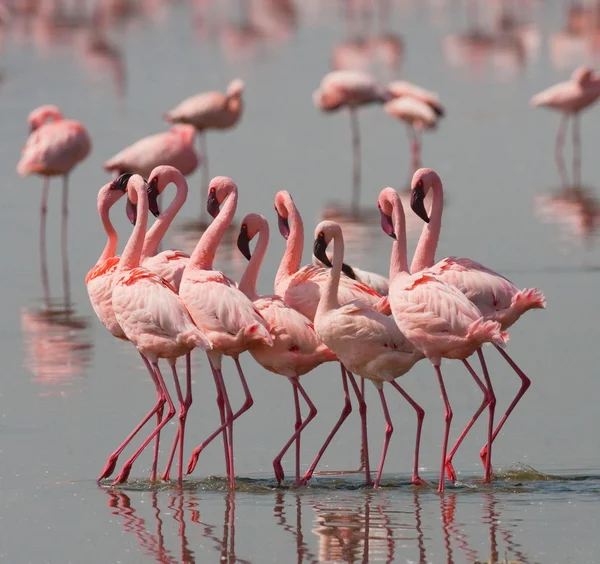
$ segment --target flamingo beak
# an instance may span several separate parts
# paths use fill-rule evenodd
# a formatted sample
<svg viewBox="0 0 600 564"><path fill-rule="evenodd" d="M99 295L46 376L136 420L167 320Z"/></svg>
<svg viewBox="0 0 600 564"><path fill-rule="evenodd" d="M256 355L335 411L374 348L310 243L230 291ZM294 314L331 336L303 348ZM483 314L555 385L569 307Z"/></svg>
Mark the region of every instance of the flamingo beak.
<svg viewBox="0 0 600 564"><path fill-rule="evenodd" d="M381 220L381 227L385 234L396 240L396 235L394 229L392 218L386 214L380 208Z"/></svg>
<svg viewBox="0 0 600 564"><path fill-rule="evenodd" d="M327 245L325 238L323 233L320 233L316 240L314 242L313 252L315 257L328 267L331 268L332 264L328 257L326 253Z"/></svg>
<svg viewBox="0 0 600 564"><path fill-rule="evenodd" d="M277 211L278 219L278 224L279 230L283 238L287 240L290 234L290 229L288 219L283 217Z"/></svg>
<svg viewBox="0 0 600 564"><path fill-rule="evenodd" d="M239 250L246 259L249 260L251 259L251 253L249 243L250 245L250 240L248 236L247 229L246 225L242 225L237 241L237 246Z"/></svg>
<svg viewBox="0 0 600 564"><path fill-rule="evenodd" d="M209 194L207 201L207 211L213 218L217 217L220 211L220 205L218 201L216 196L216 192L212 191Z"/></svg>
<svg viewBox="0 0 600 564"><path fill-rule="evenodd" d="M160 213L158 202L159 191L158 188L158 177L154 177L148 184L147 190L149 210L155 217L159 217Z"/></svg>
<svg viewBox="0 0 600 564"><path fill-rule="evenodd" d="M426 211L424 203L425 195L424 189L422 185L419 185L412 189L411 194L411 199L410 206L414 213L427 223L429 223L429 218Z"/></svg>
<svg viewBox="0 0 600 564"><path fill-rule="evenodd" d="M126 206L126 213L127 217L131 223L135 226L137 217L137 205L135 204L127 197Z"/></svg>
<svg viewBox="0 0 600 564"><path fill-rule="evenodd" d="M120 191L126 192L127 186L129 180L133 174L131 173L124 173L117 178L113 183L111 189L118 190L122 190Z"/></svg>

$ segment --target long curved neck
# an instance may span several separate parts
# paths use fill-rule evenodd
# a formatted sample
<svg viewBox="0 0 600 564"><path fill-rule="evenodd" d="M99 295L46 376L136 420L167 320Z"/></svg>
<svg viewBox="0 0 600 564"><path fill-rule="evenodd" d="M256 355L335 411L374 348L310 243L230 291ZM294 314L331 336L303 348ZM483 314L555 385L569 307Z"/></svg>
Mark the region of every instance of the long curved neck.
<svg viewBox="0 0 600 564"><path fill-rule="evenodd" d="M390 262L390 268L389 275L390 283L398 273L408 273L407 244L406 236L405 215L399 196L396 201L394 204L392 219L396 236L392 246L392 252Z"/></svg>
<svg viewBox="0 0 600 564"><path fill-rule="evenodd" d="M286 243L286 249L279 266L275 280L275 288L282 281L294 275L300 269L302 257L304 240L304 233L303 222L299 212L293 202L285 203L288 210L288 221L291 220L290 233Z"/></svg>
<svg viewBox="0 0 600 564"><path fill-rule="evenodd" d="M130 270L139 266L147 227L148 215L148 201L146 191L145 183L140 176L139 181L133 180L135 189L137 196L137 213L136 224L121 256L118 269L122 271Z"/></svg>
<svg viewBox="0 0 600 564"><path fill-rule="evenodd" d="M220 213L206 230L197 244L190 258L189 264L203 270L212 270L215 254L218 246L225 232L233 220L237 206L237 201L238 197L237 188L234 188L228 196L224 206Z"/></svg>
<svg viewBox="0 0 600 564"><path fill-rule="evenodd" d="M175 197L169 206L159 217L150 229L146 235L142 253L142 259L156 255L158 251L158 246L165 235L176 215L182 207L187 198L188 187L186 180L182 177L174 180L177 191Z"/></svg>
<svg viewBox="0 0 600 564"><path fill-rule="evenodd" d="M322 291L319 303L318 310L323 311L327 311L339 308L340 304L338 298L338 293L344 255L344 242L341 229L334 234L333 241L334 245L332 267L330 270L330 275Z"/></svg>
<svg viewBox="0 0 600 564"><path fill-rule="evenodd" d="M112 206L107 192L102 192L98 199L98 212L107 236L107 242L96 264L100 264L115 256L116 254L118 243L118 235L110 219L109 213Z"/></svg>
<svg viewBox="0 0 600 564"><path fill-rule="evenodd" d="M424 225L423 229L416 248L411 265L410 270L412 274L419 272L432 266L435 262L435 256L440 235L441 230L443 206L443 189L441 181L435 181L432 186L432 201L429 212L430 221Z"/></svg>
<svg viewBox="0 0 600 564"><path fill-rule="evenodd" d="M267 249L269 238L269 225L265 223L259 234L257 243L253 254L243 274L239 284L239 288L250 300L254 301L259 297L257 291L256 287L258 275Z"/></svg>

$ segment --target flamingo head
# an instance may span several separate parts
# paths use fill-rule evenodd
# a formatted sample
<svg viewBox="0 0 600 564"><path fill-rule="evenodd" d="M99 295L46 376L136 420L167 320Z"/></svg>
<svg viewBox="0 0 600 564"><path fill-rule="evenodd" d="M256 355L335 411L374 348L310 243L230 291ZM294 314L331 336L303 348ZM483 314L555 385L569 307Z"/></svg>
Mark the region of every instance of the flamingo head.
<svg viewBox="0 0 600 564"><path fill-rule="evenodd" d="M146 189L148 198L148 209L156 218L160 215L157 198L159 194L156 183L148 184L147 180L143 179L147 187ZM126 214L130 222L134 225L136 224L137 216L137 196L135 192L127 190ZM120 176L115 182L120 182L126 191L130 178L134 175L130 173L127 173Z"/></svg>
<svg viewBox="0 0 600 564"><path fill-rule="evenodd" d="M380 211L381 219L381 227L385 234L395 239L396 239L396 235L393 220L393 207L395 202L399 197L396 191L392 188L389 187L382 190L379 195L377 204Z"/></svg>
<svg viewBox="0 0 600 564"><path fill-rule="evenodd" d="M326 220L319 223L315 230L315 238L313 248L313 255L328 267L331 268L332 264L327 254L327 248L332 239L337 235L342 236L341 226L333 221Z"/></svg>
<svg viewBox="0 0 600 564"><path fill-rule="evenodd" d="M289 215L289 211L288 206L294 206L293 201L290 194L287 191L283 190L276 193L274 208L278 217L278 224L279 230L283 238L287 240L290 234L290 228L288 219Z"/></svg>
<svg viewBox="0 0 600 564"><path fill-rule="evenodd" d="M63 118L63 114L57 106L53 105L43 105L33 110L28 116L28 121L30 132L33 132L44 124L50 119L57 121Z"/></svg>
<svg viewBox="0 0 600 564"><path fill-rule="evenodd" d="M223 176L217 176L210 181L207 200L207 211L213 218L217 217L220 211L220 206L227 197L233 192L237 192L237 185L231 180L233 179Z"/></svg>
<svg viewBox="0 0 600 564"><path fill-rule="evenodd" d="M436 183L441 183L439 176L431 169L421 168L414 173L411 185L411 197L410 206L414 213L418 215L421 219L427 223L429 223L429 217L424 202L426 196L430 188Z"/></svg>
<svg viewBox="0 0 600 564"><path fill-rule="evenodd" d="M237 241L238 248L244 257L248 260L250 260L252 256L250 249L250 241L260 232L265 232L268 238L269 227L265 217L261 215L252 213L244 217L242 223Z"/></svg>

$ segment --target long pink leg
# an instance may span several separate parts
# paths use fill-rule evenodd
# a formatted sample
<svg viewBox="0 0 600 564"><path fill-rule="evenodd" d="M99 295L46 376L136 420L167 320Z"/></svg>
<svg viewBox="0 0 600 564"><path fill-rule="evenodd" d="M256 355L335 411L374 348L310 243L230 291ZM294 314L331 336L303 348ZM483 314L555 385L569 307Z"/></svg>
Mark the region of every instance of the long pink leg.
<svg viewBox="0 0 600 564"><path fill-rule="evenodd" d="M203 131L198 132L199 146L199 157L203 160L202 164L201 177L202 186L201 187L201 201L202 203L200 213L200 221L202 228L206 224L204 219L206 212L204 204L209 185L209 177L208 160L206 136L206 132Z"/></svg>
<svg viewBox="0 0 600 564"><path fill-rule="evenodd" d="M581 151L580 128L580 122L579 113L573 115L573 123L572 127L573 135L573 183L575 187L580 187L581 177Z"/></svg>
<svg viewBox="0 0 600 564"><path fill-rule="evenodd" d="M152 440L170 420L175 414L175 409L157 362L152 365L153 366L158 382L163 394L163 399L168 403L168 411L165 417L157 427L153 430L140 447L123 466L121 471L112 484L114 485L125 482L129 476L132 466L136 460Z"/></svg>
<svg viewBox="0 0 600 564"><path fill-rule="evenodd" d="M383 387L378 389L386 422L386 425L382 453L374 485L375 489L379 487L385 460L390 441L393 431L393 427L391 419L385 398Z"/></svg>
<svg viewBox="0 0 600 564"><path fill-rule="evenodd" d="M113 472L117 462L118 458L122 452L144 425L148 422L151 417L160 410L161 414L164 407L165 400L162 393L158 393L157 402L155 405L115 451L110 455L107 462L98 479L101 480L110 476ZM150 364L146 358L140 354L158 391L160 390L160 385Z"/></svg>
<svg viewBox="0 0 600 564"><path fill-rule="evenodd" d="M61 249L62 259L63 281L63 286L65 305L66 309L70 307L70 283L69 276L68 253L68 176L66 173L63 178L62 208L61 229Z"/></svg>
<svg viewBox="0 0 600 564"><path fill-rule="evenodd" d="M443 400L445 405L445 428L441 456L441 465L438 492L443 493L444 491L445 465L450 428L453 415L452 411L446 391L440 366L438 365L433 365L437 375Z"/></svg>
<svg viewBox="0 0 600 564"><path fill-rule="evenodd" d="M365 400L365 386L364 388L365 379L360 377L361 383L360 392L353 374L347 371L348 378L353 388L359 404L359 412L361 416L361 437L362 441L361 452L361 471L363 468L365 472L366 486L371 486L372 484L370 468L370 464L368 444L367 421L367 408Z"/></svg>
<svg viewBox="0 0 600 564"><path fill-rule="evenodd" d="M411 156L411 175L418 170L420 163L420 143L419 136L412 125L408 127L408 134L410 146Z"/></svg>
<svg viewBox="0 0 600 564"><path fill-rule="evenodd" d="M485 467L484 481L488 483L491 482L492 478L491 450L493 439L492 440L493 433L496 402L496 398L491 381L485 360L484 358L482 348L478 349L478 353L488 391L489 404L488 405L489 416L488 423L488 433L489 455Z"/></svg>
<svg viewBox="0 0 600 564"><path fill-rule="evenodd" d="M188 411L192 404L191 377L191 352L186 355L186 395L183 404L185 408L184 427L185 425L185 419ZM166 467L161 479L164 481L170 481L170 471L178 445L183 444L183 440L180 437L180 427L178 427L172 446ZM183 455L183 449L180 449L180 460ZM182 416L182 409L180 405L180 423Z"/></svg>
<svg viewBox="0 0 600 564"><path fill-rule="evenodd" d="M349 395L348 385L345 367L340 363L343 388L345 400L344 407L338 421L332 430L307 471L300 482L301 485L306 485L312 476L318 463L332 440L345 420L352 411L352 407Z"/></svg>
<svg viewBox="0 0 600 564"><path fill-rule="evenodd" d="M233 442L233 414L230 402L228 396L221 369L216 368L215 372L218 378L221 391L225 405L225 419L227 426L227 434L229 442L228 446L229 468L228 473L231 489L235 489L234 455Z"/></svg>
<svg viewBox="0 0 600 564"><path fill-rule="evenodd" d="M353 212L357 212L359 208L360 202L361 177L360 138L360 133L356 108L351 105L349 108L351 127L352 148L353 156L353 178L352 201L351 207Z"/></svg>
<svg viewBox="0 0 600 564"><path fill-rule="evenodd" d="M563 153L564 147L565 136L568 124L569 116L568 114L563 114L560 123L556 138L555 153L555 159L559 172L564 182L568 184L568 177L565 166Z"/></svg>
<svg viewBox="0 0 600 564"><path fill-rule="evenodd" d="M46 242L48 198L49 186L50 181L48 177L44 177L43 181L41 202L40 209L40 232L39 239L41 268L41 276L46 308L50 306L50 293L48 272L47 263Z"/></svg>
<svg viewBox="0 0 600 564"><path fill-rule="evenodd" d="M455 443L447 457L445 465L447 475L449 480L455 482L457 478L455 471L452 464L452 460L458 449L473 425L486 407L490 405L491 398L488 390L481 380L467 361L463 360L464 363L467 369L483 393L483 400L480 406L461 433ZM484 357L480 356L480 361Z"/></svg>
<svg viewBox="0 0 600 564"><path fill-rule="evenodd" d="M420 477L418 473L419 465L419 460L420 444L422 428L425 413L422 407L415 402L411 396L400 386L396 382L392 381L391 384L410 404L416 412L417 418L417 426L415 448L412 482L415 485L426 485L427 483L422 479Z"/></svg>
<svg viewBox="0 0 600 564"><path fill-rule="evenodd" d="M280 484L284 478L284 473L281 462L283 457L294 441L299 445L301 433L317 414L317 410L297 378L289 378L293 387L296 412L296 426L294 433L273 461L273 465L276 479ZM309 408L309 413L306 419L302 422L298 393L300 393L307 404ZM299 449L297 449L296 456L297 456L296 465L296 485L300 485L299 464Z"/></svg>
<svg viewBox="0 0 600 564"><path fill-rule="evenodd" d="M487 466L488 450L491 444L495 439L511 413L517 404L530 386L531 385L531 381L504 350L497 346L496 347L497 349L517 374L521 380L521 388L517 394L493 432L490 444L485 445L480 452L480 456L484 465Z"/></svg>
<svg viewBox="0 0 600 564"><path fill-rule="evenodd" d="M245 400L242 406L233 416L233 421L237 420L241 415L253 406L254 402L238 358L234 359L237 368L245 395ZM192 472L196 465L199 457L201 453L220 433L224 432L227 427L228 423L222 420L222 425L216 430L200 445L193 451L188 468L187 474Z"/></svg>

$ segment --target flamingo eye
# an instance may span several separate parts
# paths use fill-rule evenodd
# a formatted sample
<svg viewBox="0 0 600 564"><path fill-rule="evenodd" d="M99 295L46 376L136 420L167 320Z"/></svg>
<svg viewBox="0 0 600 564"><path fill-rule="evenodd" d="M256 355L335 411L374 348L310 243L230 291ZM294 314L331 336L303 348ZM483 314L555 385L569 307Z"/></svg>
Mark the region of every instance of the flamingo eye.
<svg viewBox="0 0 600 564"><path fill-rule="evenodd" d="M245 230L247 230L247 224L243 223L245 224L242 224L241 228Z"/></svg>
<svg viewBox="0 0 600 564"><path fill-rule="evenodd" d="M322 232L320 232L318 236L318 238L319 238L323 239L324 237L324 233Z"/></svg>
<svg viewBox="0 0 600 564"><path fill-rule="evenodd" d="M211 187L209 190L210 193L214 194L216 191L214 187Z"/></svg>

